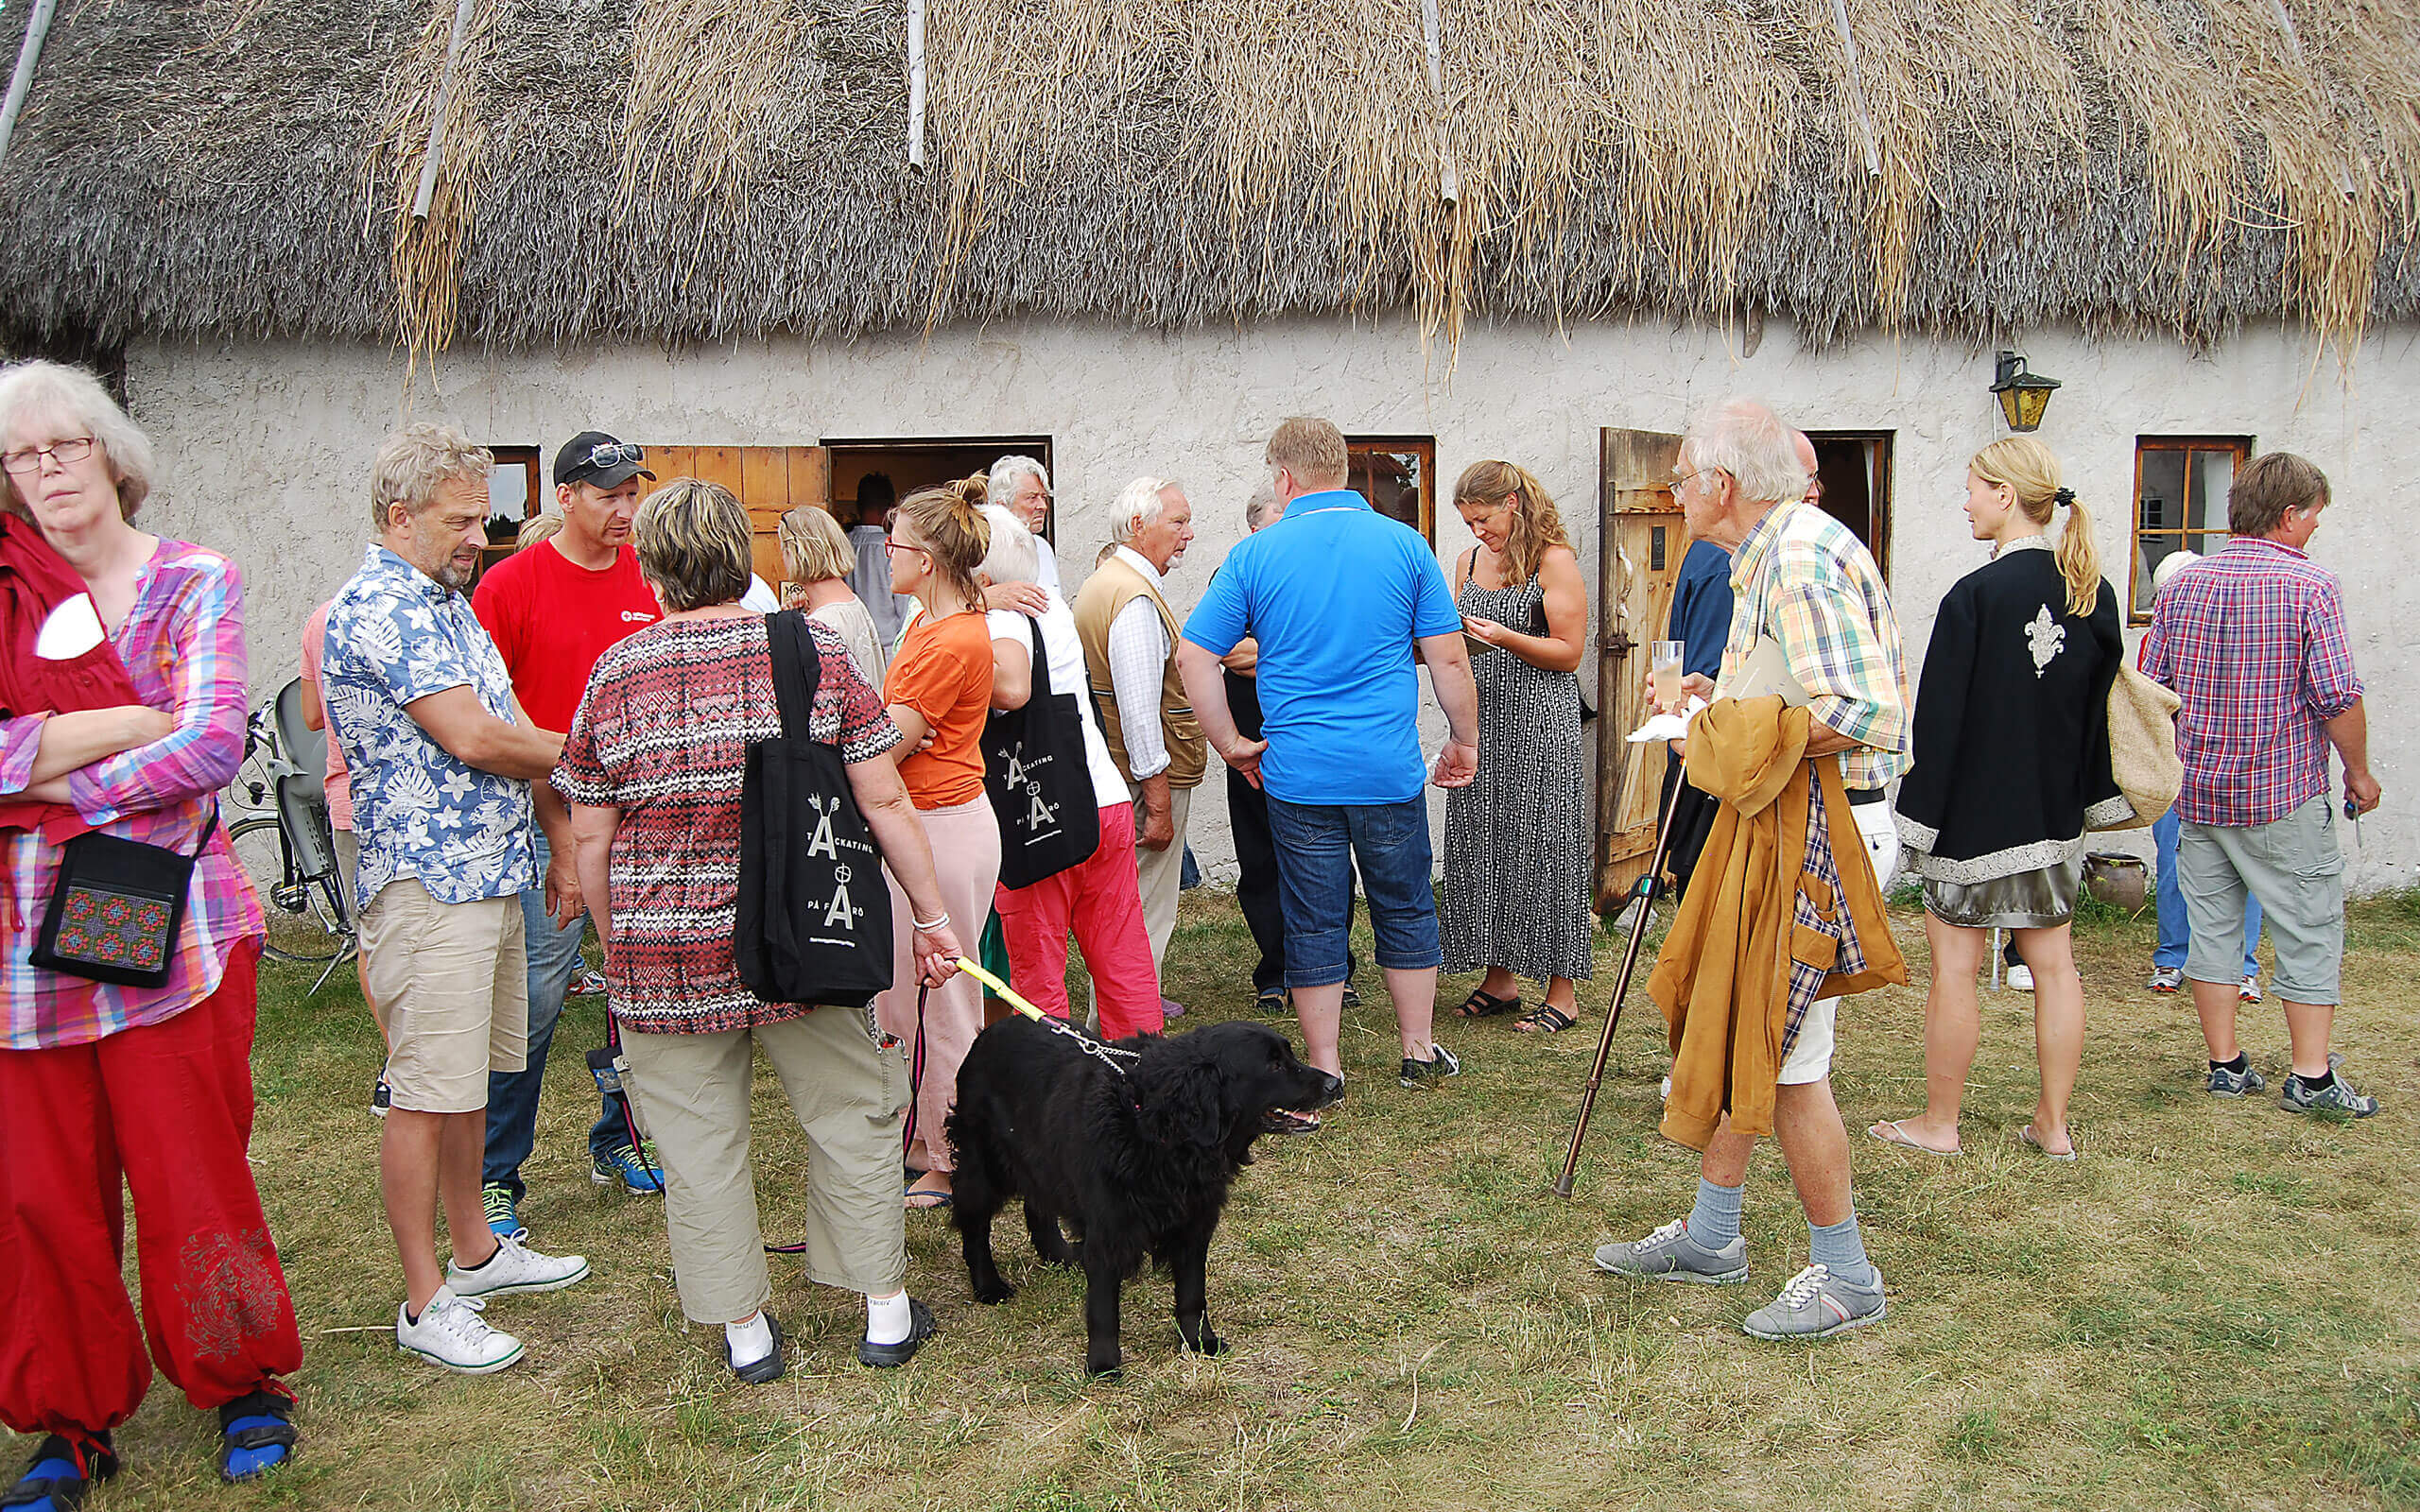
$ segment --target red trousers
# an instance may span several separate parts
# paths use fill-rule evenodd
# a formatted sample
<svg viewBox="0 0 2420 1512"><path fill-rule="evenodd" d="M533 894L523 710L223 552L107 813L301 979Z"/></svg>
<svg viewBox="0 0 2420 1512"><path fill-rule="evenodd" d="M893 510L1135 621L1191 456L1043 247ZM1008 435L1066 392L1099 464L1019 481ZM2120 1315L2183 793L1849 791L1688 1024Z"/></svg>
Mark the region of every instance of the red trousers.
<svg viewBox="0 0 2420 1512"><path fill-rule="evenodd" d="M256 946L239 945L216 993L172 1019L73 1047L0 1051L0 1423L20 1434L112 1429L131 1416L147 1393L153 1362L197 1408L213 1409L300 1366L302 1349L295 1317L246 1154L254 1112L250 1065L256 1001ZM133 1194L142 1325L122 1280L125 1187Z"/></svg>
<svg viewBox="0 0 2420 1512"><path fill-rule="evenodd" d="M1121 802L1099 809L1100 841L1092 856L1076 867L1022 889L997 888L995 903L1016 990L1035 1006L1059 1019L1067 1019L1066 950L1071 927L1094 984L1102 1034L1110 1039L1163 1031L1159 979L1147 933L1137 879L1132 802Z"/></svg>

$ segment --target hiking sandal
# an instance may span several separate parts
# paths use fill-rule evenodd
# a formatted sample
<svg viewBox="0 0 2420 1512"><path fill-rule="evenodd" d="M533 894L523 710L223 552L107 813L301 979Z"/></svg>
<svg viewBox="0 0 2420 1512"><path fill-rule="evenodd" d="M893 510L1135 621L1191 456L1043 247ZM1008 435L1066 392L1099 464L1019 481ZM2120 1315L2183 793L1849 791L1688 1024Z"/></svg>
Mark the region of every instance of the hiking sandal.
<svg viewBox="0 0 2420 1512"><path fill-rule="evenodd" d="M118 1460L106 1435L68 1437L52 1433L42 1439L22 1477L11 1487L0 1492L0 1508L29 1506L46 1502L57 1512L67 1512L84 1503L94 1485L111 1478L118 1471Z"/></svg>
<svg viewBox="0 0 2420 1512"><path fill-rule="evenodd" d="M269 1384L218 1407L222 1444L219 1458L219 1476L224 1482L234 1483L252 1479L288 1462L298 1435L289 1417L294 1404L291 1398Z"/></svg>

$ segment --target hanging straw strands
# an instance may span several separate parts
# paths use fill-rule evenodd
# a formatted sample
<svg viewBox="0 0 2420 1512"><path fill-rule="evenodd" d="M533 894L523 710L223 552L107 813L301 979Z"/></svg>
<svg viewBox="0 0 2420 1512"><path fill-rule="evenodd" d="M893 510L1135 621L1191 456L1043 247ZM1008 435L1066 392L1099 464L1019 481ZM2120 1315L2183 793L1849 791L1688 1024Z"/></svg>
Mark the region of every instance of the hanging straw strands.
<svg viewBox="0 0 2420 1512"><path fill-rule="evenodd" d="M21 216L92 232L0 243L0 296L21 323L113 337L242 331L395 337L420 357L467 338L486 346L837 334L1028 315L1159 328L1408 310L1450 353L1469 319L1780 317L1816 345L1868 328L1987 338L2052 320L2210 344L2244 319L2295 318L2343 355L2378 318L2419 316L2420 30L2381 0L1435 0L1436 72L1426 0L928 0L926 168L906 165L908 0L484 0L436 120L455 0L192 0L185 6L62 6L52 45L84 61L32 94L0 181ZM405 226L434 124L439 149L428 217ZM0 54L13 46L22 7L0 9Z"/></svg>

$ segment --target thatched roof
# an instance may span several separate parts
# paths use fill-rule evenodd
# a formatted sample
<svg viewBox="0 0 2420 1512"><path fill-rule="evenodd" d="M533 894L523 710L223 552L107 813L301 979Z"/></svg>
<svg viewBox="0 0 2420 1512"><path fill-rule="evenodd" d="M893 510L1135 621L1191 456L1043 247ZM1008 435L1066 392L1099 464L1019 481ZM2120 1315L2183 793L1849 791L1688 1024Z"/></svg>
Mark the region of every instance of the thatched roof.
<svg viewBox="0 0 2420 1512"><path fill-rule="evenodd" d="M2420 306L2409 248L2420 203L2420 27L2402 0L1442 0L1441 91L1431 89L1421 0L929 0L927 165L907 163L906 0L480 0L449 108L432 215L411 218L456 0L64 0L0 179L0 320L21 335L335 336L523 348L612 335L648 340L837 334L1029 313L1164 327L1408 307L1450 335L1465 318L1557 321L1629 312L1785 315L1816 340L1874 326L1983 338L2056 320L2210 341L2239 320L2285 314L2336 338ZM0 45L12 57L27 6L0 11Z"/></svg>

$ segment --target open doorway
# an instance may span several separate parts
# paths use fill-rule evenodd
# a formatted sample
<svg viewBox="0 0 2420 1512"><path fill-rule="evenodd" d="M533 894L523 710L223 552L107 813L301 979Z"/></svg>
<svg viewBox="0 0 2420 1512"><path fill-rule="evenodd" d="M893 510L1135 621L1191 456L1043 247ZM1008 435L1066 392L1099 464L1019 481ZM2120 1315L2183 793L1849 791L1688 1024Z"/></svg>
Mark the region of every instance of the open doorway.
<svg viewBox="0 0 2420 1512"><path fill-rule="evenodd" d="M1878 431L1809 431L1817 454L1821 507L1848 527L1867 548L1887 580L1890 568L1892 449L1893 433Z"/></svg>
<svg viewBox="0 0 2420 1512"><path fill-rule="evenodd" d="M889 483L892 504L920 489L987 471L1002 456L1020 455L1035 457L1057 482L1050 438L1045 435L971 438L841 439L824 441L831 455L831 507L841 524L882 524L881 519L857 520L857 502L867 477L878 475ZM1055 541L1056 509L1044 535Z"/></svg>

